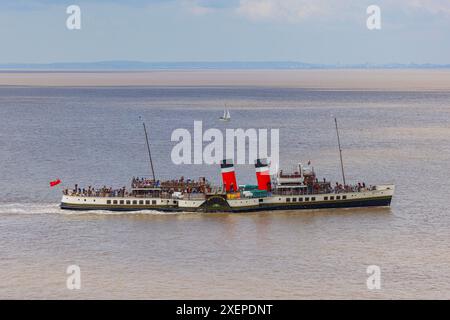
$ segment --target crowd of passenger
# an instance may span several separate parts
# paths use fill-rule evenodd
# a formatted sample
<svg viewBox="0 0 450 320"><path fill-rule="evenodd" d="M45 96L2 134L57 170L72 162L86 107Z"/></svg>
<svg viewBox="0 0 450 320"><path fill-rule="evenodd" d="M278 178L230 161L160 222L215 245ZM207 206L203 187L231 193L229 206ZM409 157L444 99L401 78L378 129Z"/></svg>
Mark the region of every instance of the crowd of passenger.
<svg viewBox="0 0 450 320"><path fill-rule="evenodd" d="M156 180L145 178L134 177L132 178L131 187L134 188L149 188L160 187L160 180Z"/></svg>
<svg viewBox="0 0 450 320"><path fill-rule="evenodd" d="M198 180L186 179L182 176L180 179L160 181L145 178L133 177L131 185L133 189L159 188L170 197L173 193L190 194L210 193L213 189L203 176ZM289 194L293 193L298 194L342 193L351 192L360 192L374 190L376 186L366 186L365 182L359 182L353 185L347 184L344 185L336 182L333 188L324 178L323 182L315 179L315 182L308 185L304 188L283 190L282 188L277 190L274 182L271 188L276 194ZM92 197L124 197L131 196L133 192L127 190L125 186L118 189L104 186L100 188L96 188L89 186L86 188L81 188L76 183L73 189L64 189L62 194L69 195Z"/></svg>
<svg viewBox="0 0 450 320"><path fill-rule="evenodd" d="M336 182L335 186L332 191L335 193L354 192L360 192L374 190L375 187L373 186L366 187L366 186L365 182L358 182L357 184L351 185L343 185Z"/></svg>
<svg viewBox="0 0 450 320"><path fill-rule="evenodd" d="M129 195L130 193L127 191L125 186L119 189L114 189L110 187L103 186L102 188L95 188L89 185L88 188L82 188L75 184L75 186L72 190L67 188L63 190L63 194L68 195L83 196L90 197L88 196L97 197L124 197Z"/></svg>
<svg viewBox="0 0 450 320"><path fill-rule="evenodd" d="M157 188L166 194L170 195L175 192L179 192L187 194L194 194L211 192L211 187L207 180L203 177L198 180L186 179L182 176L180 179L168 180L156 180L144 178L133 177L131 185L132 189L146 189ZM125 197L130 196L134 193L132 190L128 191L125 186L118 189L114 189L110 187L103 186L102 188L96 188L89 186L86 188L81 188L76 183L73 189L69 189L67 188L63 190L63 195L70 195L92 197ZM147 190L141 190L141 194ZM135 191L136 194L139 191Z"/></svg>
<svg viewBox="0 0 450 320"><path fill-rule="evenodd" d="M202 193L210 191L210 187L205 177L202 177L197 180L189 179L185 179L183 176L178 179L166 180L158 180L154 181L153 179L145 178L133 177L131 184L132 188L159 188L173 192L196 193Z"/></svg>
<svg viewBox="0 0 450 320"><path fill-rule="evenodd" d="M279 188L277 189L275 183L272 186L273 193L283 195L302 195L315 194L338 193L361 192L375 190L375 186L366 186L365 182L359 182L356 184L346 184L344 185L336 182L333 188L331 183L325 180L321 181L316 180L315 178L314 182L307 183L304 188L287 188L283 189Z"/></svg>
<svg viewBox="0 0 450 320"><path fill-rule="evenodd" d="M313 186L315 193L335 193L356 192L360 192L364 191L373 190L373 186L366 187L366 186L365 182L357 182L359 183L353 185L349 184L344 185L337 182L335 184L333 188L330 183L324 179L322 180L324 181L319 183L317 179L316 180L314 184L313 182Z"/></svg>

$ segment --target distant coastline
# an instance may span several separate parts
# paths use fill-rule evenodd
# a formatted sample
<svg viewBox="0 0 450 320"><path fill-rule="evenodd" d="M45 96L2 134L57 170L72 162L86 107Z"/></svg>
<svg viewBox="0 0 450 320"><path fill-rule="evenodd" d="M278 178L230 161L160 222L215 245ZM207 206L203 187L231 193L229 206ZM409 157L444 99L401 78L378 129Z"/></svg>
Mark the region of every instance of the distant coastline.
<svg viewBox="0 0 450 320"><path fill-rule="evenodd" d="M250 62L243 61L203 62L153 62L131 61L100 61L98 62L71 62L49 63L38 64L30 63L16 63L0 64L0 72L3 71L141 71L164 70L312 70L361 69L450 69L450 64L419 64L413 63L403 64L399 63L381 64L373 64L369 63L361 64L320 64L291 61L272 61Z"/></svg>
<svg viewBox="0 0 450 320"><path fill-rule="evenodd" d="M258 87L271 87L316 90L375 91L450 91L450 69L310 69L254 70L243 69L237 70L217 70L213 69L193 70L183 69L181 70L138 70L132 71L122 70L114 71L108 70L100 71L90 70L67 71L59 70L47 71L43 70L21 71L14 70L0 72L0 87L141 87L157 87L243 87L247 86Z"/></svg>

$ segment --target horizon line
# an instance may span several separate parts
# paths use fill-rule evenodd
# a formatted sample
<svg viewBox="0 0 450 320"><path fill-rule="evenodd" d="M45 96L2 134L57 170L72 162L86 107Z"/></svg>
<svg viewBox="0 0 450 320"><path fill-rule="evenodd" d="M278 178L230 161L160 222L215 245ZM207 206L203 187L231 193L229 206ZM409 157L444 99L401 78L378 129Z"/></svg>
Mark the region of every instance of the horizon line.
<svg viewBox="0 0 450 320"><path fill-rule="evenodd" d="M60 62L38 63L0 63L0 71L7 71L96 71L135 71L158 70L199 70L203 69L220 70L262 70L266 69L285 70L326 69L446 69L450 68L450 64L428 63L400 63L396 62L388 63L351 63L347 64L335 63L328 64L320 63L310 63L299 61L282 60L278 61L247 61L243 60L229 61L154 61L150 62L135 60L104 60L102 61L80 62Z"/></svg>

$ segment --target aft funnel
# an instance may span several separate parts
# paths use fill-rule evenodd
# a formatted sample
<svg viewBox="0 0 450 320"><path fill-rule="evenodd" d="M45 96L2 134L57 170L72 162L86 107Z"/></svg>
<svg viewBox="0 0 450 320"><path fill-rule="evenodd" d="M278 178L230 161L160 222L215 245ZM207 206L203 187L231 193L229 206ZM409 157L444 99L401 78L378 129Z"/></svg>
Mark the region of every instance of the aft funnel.
<svg viewBox="0 0 450 320"><path fill-rule="evenodd" d="M271 191L271 183L270 172L269 167L267 163L267 159L256 159L255 164L256 176L258 184L258 189L261 190Z"/></svg>

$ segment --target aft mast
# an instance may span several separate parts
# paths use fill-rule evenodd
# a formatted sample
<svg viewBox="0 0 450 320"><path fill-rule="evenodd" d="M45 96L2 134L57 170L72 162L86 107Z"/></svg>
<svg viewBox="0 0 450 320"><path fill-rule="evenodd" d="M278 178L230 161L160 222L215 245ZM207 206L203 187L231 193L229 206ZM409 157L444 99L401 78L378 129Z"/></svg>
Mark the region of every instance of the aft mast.
<svg viewBox="0 0 450 320"><path fill-rule="evenodd" d="M335 118L335 123L337 138L338 142L338 146L339 150L340 158L341 169L343 181L344 187L346 184L345 175L344 170L342 154L342 151L340 141L339 133L338 129L337 118Z"/></svg>
<svg viewBox="0 0 450 320"><path fill-rule="evenodd" d="M143 126L145 135L147 148L149 157L151 171L154 183L155 182L156 182L154 169L152 159L149 143L146 127L145 122L143 122Z"/></svg>

